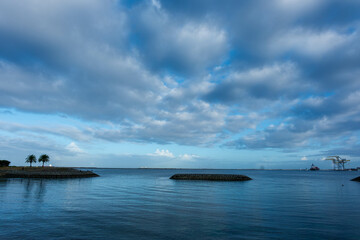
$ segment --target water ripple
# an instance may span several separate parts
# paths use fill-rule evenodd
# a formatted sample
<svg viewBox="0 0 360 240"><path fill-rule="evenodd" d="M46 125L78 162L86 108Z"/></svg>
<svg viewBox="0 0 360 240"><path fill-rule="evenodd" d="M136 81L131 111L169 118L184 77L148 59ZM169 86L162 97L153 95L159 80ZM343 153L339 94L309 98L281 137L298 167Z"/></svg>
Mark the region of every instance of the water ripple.
<svg viewBox="0 0 360 240"><path fill-rule="evenodd" d="M194 173L198 172L221 173L239 173L253 177L253 181L241 182L174 181L168 178L173 174L182 171L166 170L97 169L102 177L90 179L46 180L26 179L0 180L0 216L2 221L0 235L0 239L127 239L131 238L142 239L244 239L360 239L359 226L360 209L356 206L360 204L360 184L349 181L356 173L280 171L193 170L186 170Z"/></svg>

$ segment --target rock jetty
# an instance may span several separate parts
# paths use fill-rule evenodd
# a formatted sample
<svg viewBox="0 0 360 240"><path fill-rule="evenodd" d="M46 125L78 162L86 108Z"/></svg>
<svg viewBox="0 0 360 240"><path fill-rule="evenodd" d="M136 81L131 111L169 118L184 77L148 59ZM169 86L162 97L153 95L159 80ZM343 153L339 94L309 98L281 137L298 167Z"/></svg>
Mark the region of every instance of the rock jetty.
<svg viewBox="0 0 360 240"><path fill-rule="evenodd" d="M351 181L355 181L360 182L360 176L353 179L351 179Z"/></svg>
<svg viewBox="0 0 360 240"><path fill-rule="evenodd" d="M47 178L51 179L58 178L79 178L96 177L100 176L95 173L91 171L83 171L72 168L66 168L48 167L44 168L38 167L28 168L30 167L7 167L9 168L0 169L0 178Z"/></svg>
<svg viewBox="0 0 360 240"><path fill-rule="evenodd" d="M176 174L172 176L171 175L170 179L179 180L199 180L218 181L244 181L253 180L249 177L244 175L230 174Z"/></svg>

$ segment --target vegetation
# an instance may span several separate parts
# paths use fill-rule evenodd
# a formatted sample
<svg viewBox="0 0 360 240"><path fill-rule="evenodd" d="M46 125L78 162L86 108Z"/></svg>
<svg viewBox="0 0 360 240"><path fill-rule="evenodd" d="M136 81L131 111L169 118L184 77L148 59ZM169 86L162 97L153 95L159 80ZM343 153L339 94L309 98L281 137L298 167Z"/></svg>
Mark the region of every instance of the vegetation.
<svg viewBox="0 0 360 240"><path fill-rule="evenodd" d="M37 160L35 155L31 154L32 155L28 155L25 160L27 160L24 162L29 163L30 163L30 167L32 167L32 163L36 163Z"/></svg>
<svg viewBox="0 0 360 240"><path fill-rule="evenodd" d="M10 165L10 161L6 160L0 160L0 167L6 167Z"/></svg>
<svg viewBox="0 0 360 240"><path fill-rule="evenodd" d="M49 160L49 156L46 154L44 154L40 156L38 160L38 162L42 162L42 167L44 167L44 163L51 161Z"/></svg>

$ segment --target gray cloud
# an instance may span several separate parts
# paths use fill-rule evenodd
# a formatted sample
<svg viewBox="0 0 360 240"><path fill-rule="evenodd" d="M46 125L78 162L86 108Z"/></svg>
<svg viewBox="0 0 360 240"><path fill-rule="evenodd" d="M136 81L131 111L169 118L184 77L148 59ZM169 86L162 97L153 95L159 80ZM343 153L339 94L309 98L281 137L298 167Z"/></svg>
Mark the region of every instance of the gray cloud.
<svg viewBox="0 0 360 240"><path fill-rule="evenodd" d="M223 81L217 84L214 84L213 88L203 97L209 101L232 103L236 103L248 105L250 101L259 101L264 100L272 102L281 98L295 98L301 96L304 92L304 91L309 89L306 82L302 83L300 78L298 69L292 63L286 63L282 64L276 64L269 66L247 70L243 72L230 72Z"/></svg>
<svg viewBox="0 0 360 240"><path fill-rule="evenodd" d="M83 1L31 1L26 5L13 1L1 1L0 7L0 104L2 108L36 113L59 114L82 119L86 124L97 123L96 127L50 129L33 125L21 126L4 123L2 130L51 134L81 141L93 140L149 142L207 146L218 144L244 149L273 148L277 149L310 148L317 142L322 146L329 146L340 139L354 136L359 133L359 66L360 58L358 1L315 1L279 0L272 2L261 0L248 2L240 1L159 1L157 5L149 1ZM348 13L345 15L333 13L339 9Z"/></svg>
<svg viewBox="0 0 360 240"><path fill-rule="evenodd" d="M247 148L253 149L270 148L280 149L293 148L315 148L336 145L341 145L345 146L349 145L347 138L357 138L360 128L360 114L359 107L357 103L359 99L359 93L358 91L348 96L340 97L336 95L320 98L310 98L296 105L282 116L288 116L288 118L283 118L283 122L277 125L271 125L265 129L248 135L235 141L227 143L228 146L242 149Z"/></svg>
<svg viewBox="0 0 360 240"><path fill-rule="evenodd" d="M16 123L12 123L0 121L0 130L5 131L11 133L17 133L36 134L46 135L44 134L59 136L66 137L73 140L82 141L86 142L91 140L92 138L91 132L89 131L89 127L83 129L73 126L57 124L48 123L47 126L42 125L28 124L27 125Z"/></svg>
<svg viewBox="0 0 360 240"><path fill-rule="evenodd" d="M186 19L180 19L174 18L166 12L161 9L161 7L151 6L150 1L133 8L130 12L129 16L132 26L131 37L135 39L134 43L139 51L139 56L146 62L147 66L155 70L174 71L178 74L188 76L188 74L195 74L199 72L203 72L206 68L219 64L226 56L228 47L227 40L227 33L212 22L205 19L201 21L190 21Z"/></svg>

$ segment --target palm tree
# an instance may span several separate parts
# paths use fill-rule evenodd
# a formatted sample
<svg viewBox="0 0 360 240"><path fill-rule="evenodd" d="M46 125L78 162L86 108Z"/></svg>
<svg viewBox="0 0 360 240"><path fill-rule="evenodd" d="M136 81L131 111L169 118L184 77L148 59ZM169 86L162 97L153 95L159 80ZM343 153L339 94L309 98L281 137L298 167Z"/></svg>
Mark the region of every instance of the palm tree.
<svg viewBox="0 0 360 240"><path fill-rule="evenodd" d="M46 154L44 154L39 157L38 162L42 162L42 167L44 167L44 163L47 162L51 161L49 160L49 156Z"/></svg>
<svg viewBox="0 0 360 240"><path fill-rule="evenodd" d="M32 154L30 156L29 154L26 158L26 161L24 162L30 163L30 167L32 167L32 163L36 163L36 156Z"/></svg>

